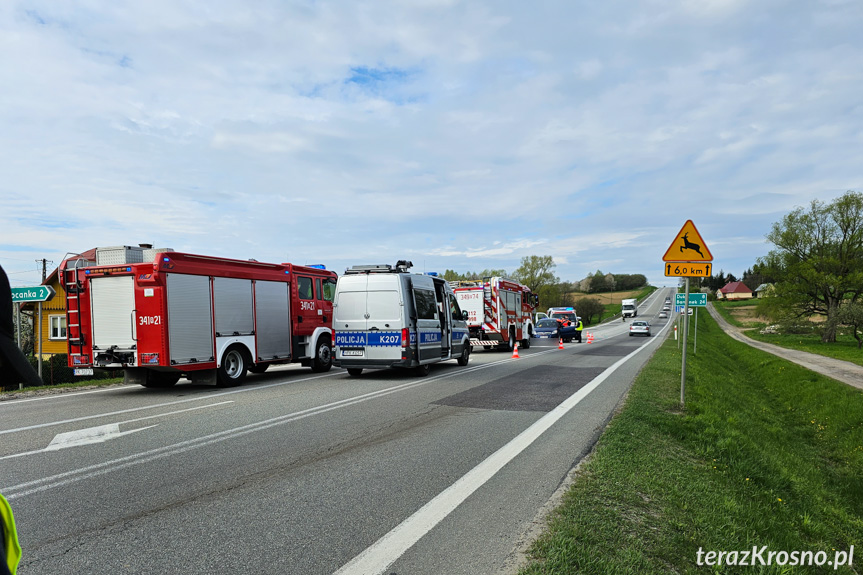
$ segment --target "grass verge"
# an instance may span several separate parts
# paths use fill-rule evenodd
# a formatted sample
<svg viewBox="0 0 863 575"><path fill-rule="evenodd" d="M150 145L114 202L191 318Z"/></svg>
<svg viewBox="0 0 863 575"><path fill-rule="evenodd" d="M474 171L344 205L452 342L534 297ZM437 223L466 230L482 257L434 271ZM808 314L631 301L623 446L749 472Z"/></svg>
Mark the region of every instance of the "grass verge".
<svg viewBox="0 0 863 575"><path fill-rule="evenodd" d="M821 341L821 336L815 333L807 334L761 334L757 329L744 332L748 337L756 340L777 345L788 348L804 351L854 363L863 366L863 350L858 349L858 344L852 335L844 333L838 333L836 342L825 343Z"/></svg>
<svg viewBox="0 0 863 575"><path fill-rule="evenodd" d="M0 396L6 396L13 397L17 394L25 394L29 392L35 392L55 390L83 388L108 386L124 382L124 377L119 377L115 378L99 379L81 381L70 383L32 387L26 387L22 389L5 389L0 388Z"/></svg>
<svg viewBox="0 0 863 575"><path fill-rule="evenodd" d="M688 353L686 409L679 407L681 354L673 340L666 341L637 378L620 413L615 416L560 507L553 513L547 530L530 549L531 562L521 574L622 573L859 573L863 558L863 393L724 336L714 320L706 314L699 326L698 354ZM697 565L697 551L740 551L767 546L768 551L823 551L832 562L836 551L848 551L852 544L858 547L853 568L768 566L707 567Z"/></svg>

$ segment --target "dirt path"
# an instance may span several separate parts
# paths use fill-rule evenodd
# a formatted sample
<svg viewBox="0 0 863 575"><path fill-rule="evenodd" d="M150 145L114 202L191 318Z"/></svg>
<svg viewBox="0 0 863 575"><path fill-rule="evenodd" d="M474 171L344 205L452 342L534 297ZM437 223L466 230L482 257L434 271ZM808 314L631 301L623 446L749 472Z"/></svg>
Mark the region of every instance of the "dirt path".
<svg viewBox="0 0 863 575"><path fill-rule="evenodd" d="M852 363L802 351L785 348L771 344L757 341L745 336L740 328L732 325L714 309L713 305L709 304L707 310L725 332L735 339L754 347L783 358L816 372L863 390L863 366Z"/></svg>

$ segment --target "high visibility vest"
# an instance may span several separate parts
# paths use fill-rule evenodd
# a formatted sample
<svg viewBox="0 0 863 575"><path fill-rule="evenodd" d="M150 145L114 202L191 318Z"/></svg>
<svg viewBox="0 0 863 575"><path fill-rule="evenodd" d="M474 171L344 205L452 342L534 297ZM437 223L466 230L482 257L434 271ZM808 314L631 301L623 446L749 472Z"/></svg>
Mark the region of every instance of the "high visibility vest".
<svg viewBox="0 0 863 575"><path fill-rule="evenodd" d="M11 574L15 575L21 556L21 548L18 539L14 519L11 508L7 500L0 494L0 519L2 519L3 537L2 543L5 553L6 561Z"/></svg>
<svg viewBox="0 0 863 575"><path fill-rule="evenodd" d="M582 321L578 321L576 329L578 331L582 331L583 329L583 325Z"/></svg>

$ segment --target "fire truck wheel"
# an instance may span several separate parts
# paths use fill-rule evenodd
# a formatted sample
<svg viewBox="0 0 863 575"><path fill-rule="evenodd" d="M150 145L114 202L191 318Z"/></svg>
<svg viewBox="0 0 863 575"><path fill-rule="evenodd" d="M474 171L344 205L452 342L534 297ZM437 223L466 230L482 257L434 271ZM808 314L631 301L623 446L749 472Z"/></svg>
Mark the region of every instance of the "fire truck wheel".
<svg viewBox="0 0 863 575"><path fill-rule="evenodd" d="M468 365L470 353L471 353L471 345L465 345L462 355L457 360L458 365L463 366Z"/></svg>
<svg viewBox="0 0 863 575"><path fill-rule="evenodd" d="M347 371L350 376L356 377L360 375L362 375L361 374L363 370L362 368L348 368Z"/></svg>
<svg viewBox="0 0 863 575"><path fill-rule="evenodd" d="M332 366L332 351L330 339L328 336L322 336L317 340L315 356L311 367L313 372L327 372Z"/></svg>
<svg viewBox="0 0 863 575"><path fill-rule="evenodd" d="M425 377L430 373L431 365L429 364L423 364L415 368L415 374L420 377Z"/></svg>
<svg viewBox="0 0 863 575"><path fill-rule="evenodd" d="M531 344L531 341L529 337L521 341L520 344L523 349L529 349Z"/></svg>
<svg viewBox="0 0 863 575"><path fill-rule="evenodd" d="M217 385L221 387L230 387L240 385L244 380L246 375L248 362L244 353L241 347L235 345L228 348L223 356L221 364L217 371Z"/></svg>
<svg viewBox="0 0 863 575"><path fill-rule="evenodd" d="M516 342L514 329L510 329L509 332L508 350L511 351L515 350L514 349L515 343Z"/></svg>
<svg viewBox="0 0 863 575"><path fill-rule="evenodd" d="M250 366L247 371L257 374L264 373L268 368L270 364L268 363L261 363L263 364L258 364Z"/></svg>

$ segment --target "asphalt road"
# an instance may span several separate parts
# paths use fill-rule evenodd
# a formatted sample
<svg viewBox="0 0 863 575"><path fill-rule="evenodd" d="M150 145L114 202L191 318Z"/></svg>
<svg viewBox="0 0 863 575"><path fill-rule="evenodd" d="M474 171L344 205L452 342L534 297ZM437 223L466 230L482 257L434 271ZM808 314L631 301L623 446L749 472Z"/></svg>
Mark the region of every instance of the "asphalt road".
<svg viewBox="0 0 863 575"><path fill-rule="evenodd" d="M661 339L627 337L628 322L617 321L594 329L595 343L569 344L561 351L555 342L537 342L514 359L506 352L476 351L466 368L451 362L436 365L425 379L400 371L369 371L354 379L338 368L322 375L294 365L251 376L243 387L226 390L183 382L166 391L129 386L0 402L0 490L13 504L24 554L19 574L279 573L496 574L510 570L535 519L576 463L588 453L637 373ZM656 335L666 322L654 318L669 290L661 290L639 309L639 318L650 319Z"/></svg>

